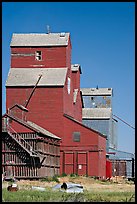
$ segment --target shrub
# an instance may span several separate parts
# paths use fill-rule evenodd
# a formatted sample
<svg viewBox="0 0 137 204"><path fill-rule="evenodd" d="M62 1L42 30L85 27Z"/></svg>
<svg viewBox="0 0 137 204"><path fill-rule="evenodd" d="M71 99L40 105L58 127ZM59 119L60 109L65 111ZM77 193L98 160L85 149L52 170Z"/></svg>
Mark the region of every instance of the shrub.
<svg viewBox="0 0 137 204"><path fill-rule="evenodd" d="M59 183L59 180L57 175L56 175L52 177L52 181L54 181L58 183Z"/></svg>
<svg viewBox="0 0 137 204"><path fill-rule="evenodd" d="M59 183L59 180L57 175L52 176L54 177L46 177L40 180L43 182L46 182L44 181L49 182L50 182L54 181Z"/></svg>
<svg viewBox="0 0 137 204"><path fill-rule="evenodd" d="M64 177L68 175L66 173L62 173L61 176L62 177Z"/></svg>
<svg viewBox="0 0 137 204"><path fill-rule="evenodd" d="M78 175L73 173L72 174L71 172L70 177L78 177Z"/></svg>

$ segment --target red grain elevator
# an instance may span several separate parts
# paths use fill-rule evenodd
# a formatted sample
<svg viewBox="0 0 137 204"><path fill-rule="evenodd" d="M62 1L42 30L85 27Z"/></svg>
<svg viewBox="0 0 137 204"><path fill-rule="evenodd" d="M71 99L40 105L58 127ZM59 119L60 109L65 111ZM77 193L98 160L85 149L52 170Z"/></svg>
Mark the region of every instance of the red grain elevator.
<svg viewBox="0 0 137 204"><path fill-rule="evenodd" d="M28 110L24 115L19 114L18 111L12 111L13 115L25 121L30 121L47 130L61 138L60 149L60 174L64 173L68 174L75 173L73 174L95 176L101 178L106 178L106 136L82 124L82 95L80 89L80 82L81 66L78 64L71 64L71 51L72 47L71 42L70 33L51 33L45 34L43 33L39 34L33 33L35 34L13 34L10 46L11 48L11 65L6 83L6 108L8 115L10 111L10 107L12 107L16 104L20 104Z"/></svg>

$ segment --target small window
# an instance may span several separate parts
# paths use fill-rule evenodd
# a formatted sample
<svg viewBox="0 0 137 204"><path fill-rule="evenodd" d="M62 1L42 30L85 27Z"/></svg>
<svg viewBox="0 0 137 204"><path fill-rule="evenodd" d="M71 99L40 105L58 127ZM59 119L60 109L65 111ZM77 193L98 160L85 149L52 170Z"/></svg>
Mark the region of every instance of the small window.
<svg viewBox="0 0 137 204"><path fill-rule="evenodd" d="M76 142L80 142L80 132L73 132L73 141Z"/></svg>
<svg viewBox="0 0 137 204"><path fill-rule="evenodd" d="M68 85L67 83L68 87L67 86L68 89L68 94L70 94L71 85L71 81L69 77L68 78Z"/></svg>
<svg viewBox="0 0 137 204"><path fill-rule="evenodd" d="M42 52L40 51L36 51L35 54L35 59L39 61L42 60Z"/></svg>

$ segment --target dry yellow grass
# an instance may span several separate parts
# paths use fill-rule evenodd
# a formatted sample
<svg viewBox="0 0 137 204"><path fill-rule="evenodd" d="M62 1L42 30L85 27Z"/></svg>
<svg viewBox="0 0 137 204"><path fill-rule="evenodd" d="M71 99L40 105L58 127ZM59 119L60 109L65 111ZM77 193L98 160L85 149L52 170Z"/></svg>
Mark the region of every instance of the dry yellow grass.
<svg viewBox="0 0 137 204"><path fill-rule="evenodd" d="M112 181L102 182L89 177L82 176L74 177L66 176L64 177L59 177L58 179L60 183L67 182L79 183L80 184L83 186L84 190L95 192L133 192L134 194L135 190L135 186L132 182L128 182L124 179L120 177L116 178L112 178ZM37 181L23 180L19 180L21 181L16 181L17 185L18 185L19 189L29 189L33 186L38 186L48 188L50 188L57 184L55 181L48 182L46 181L41 181L35 180ZM8 184L7 182L3 182L3 187L7 188Z"/></svg>

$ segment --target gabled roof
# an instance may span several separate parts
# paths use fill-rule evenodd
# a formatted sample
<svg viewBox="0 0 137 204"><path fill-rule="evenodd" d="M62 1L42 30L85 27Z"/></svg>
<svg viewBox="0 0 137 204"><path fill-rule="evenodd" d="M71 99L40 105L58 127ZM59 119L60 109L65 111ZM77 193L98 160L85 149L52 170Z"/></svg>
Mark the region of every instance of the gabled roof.
<svg viewBox="0 0 137 204"><path fill-rule="evenodd" d="M16 46L34 46L67 46L68 44L69 37L70 33L48 33L50 34L42 33L25 33L21 34L15 33L12 36L11 45L10 43L11 48L13 46L17 47Z"/></svg>
<svg viewBox="0 0 137 204"><path fill-rule="evenodd" d="M34 86L36 83L39 77L39 75L43 75L42 76L37 86L64 86L66 78L67 70L67 68L11 68L8 74L8 77L6 82L6 86Z"/></svg>
<svg viewBox="0 0 137 204"><path fill-rule="evenodd" d="M2 118L7 117L8 117L17 122L30 129L38 133L41 133L46 136L56 139L60 140L61 138L57 136L43 128L36 124L30 121L25 121L18 118L12 115L5 113L2 117Z"/></svg>

